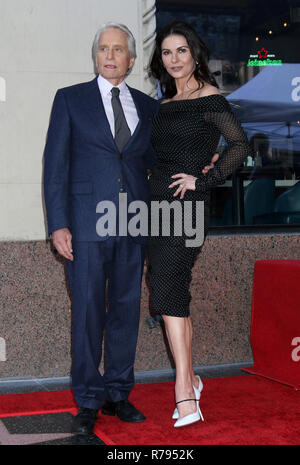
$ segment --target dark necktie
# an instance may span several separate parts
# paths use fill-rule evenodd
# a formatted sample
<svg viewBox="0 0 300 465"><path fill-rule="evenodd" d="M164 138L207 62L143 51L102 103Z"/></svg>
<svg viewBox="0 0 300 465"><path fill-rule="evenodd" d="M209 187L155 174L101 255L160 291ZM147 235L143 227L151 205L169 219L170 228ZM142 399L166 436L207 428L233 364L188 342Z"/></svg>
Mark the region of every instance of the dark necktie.
<svg viewBox="0 0 300 465"><path fill-rule="evenodd" d="M131 133L126 120L119 96L120 90L118 87L114 87L111 89L112 97L112 107L114 115L115 125L115 141L118 148L121 153L123 148L131 137Z"/></svg>

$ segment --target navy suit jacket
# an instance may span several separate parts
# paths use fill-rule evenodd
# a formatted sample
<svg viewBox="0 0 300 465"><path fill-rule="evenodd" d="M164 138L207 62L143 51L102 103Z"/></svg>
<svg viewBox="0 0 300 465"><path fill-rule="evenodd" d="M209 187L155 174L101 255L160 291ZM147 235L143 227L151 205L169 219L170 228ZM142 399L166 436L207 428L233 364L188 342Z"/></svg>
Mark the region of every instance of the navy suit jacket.
<svg viewBox="0 0 300 465"><path fill-rule="evenodd" d="M129 141L120 153L113 138L102 101L96 78L89 82L78 84L58 90L55 97L52 110L45 149L44 180L44 190L49 234L57 229L69 228L73 239L79 241L99 241L107 239L107 236L98 236L96 229L96 223L100 216L96 211L97 204L105 199L114 202L118 211L120 187L120 179L128 198L128 203L135 200L149 201L149 194L147 168L151 169L155 162L155 152L150 142L152 117L158 112L158 101L139 91L128 86L137 110L139 122ZM137 237L138 242L146 242L146 237Z"/></svg>

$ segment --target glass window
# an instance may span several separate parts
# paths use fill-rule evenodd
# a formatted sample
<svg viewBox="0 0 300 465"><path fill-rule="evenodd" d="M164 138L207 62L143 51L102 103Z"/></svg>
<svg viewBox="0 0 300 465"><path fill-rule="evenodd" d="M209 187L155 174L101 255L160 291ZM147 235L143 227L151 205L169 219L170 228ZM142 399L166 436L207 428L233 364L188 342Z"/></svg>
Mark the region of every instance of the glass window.
<svg viewBox="0 0 300 465"><path fill-rule="evenodd" d="M213 190L211 206L211 227L219 228L240 226L261 227L268 225L284 225L288 227L300 224L300 49L298 45L300 37L300 0L283 1L265 0L228 0L170 1L156 1L157 11L157 29L161 28L170 21L177 19L186 21L194 27L211 50L210 68L215 74L221 93L228 99L234 112L244 128L255 155L248 158L240 168L222 185ZM218 150L221 155L225 145L221 137Z"/></svg>

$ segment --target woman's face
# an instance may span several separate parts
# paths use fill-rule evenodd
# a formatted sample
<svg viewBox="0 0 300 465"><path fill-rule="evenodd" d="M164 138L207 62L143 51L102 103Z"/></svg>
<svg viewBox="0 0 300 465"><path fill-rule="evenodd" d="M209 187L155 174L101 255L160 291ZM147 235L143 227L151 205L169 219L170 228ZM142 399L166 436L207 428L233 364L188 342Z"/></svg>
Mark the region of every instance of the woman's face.
<svg viewBox="0 0 300 465"><path fill-rule="evenodd" d="M162 48L162 55L161 55L164 66L167 71L173 78L177 79L181 78L188 77L192 74L195 68L195 62L191 54L190 49L185 37L181 35L175 35L175 34L167 37L163 40L161 48Z"/></svg>

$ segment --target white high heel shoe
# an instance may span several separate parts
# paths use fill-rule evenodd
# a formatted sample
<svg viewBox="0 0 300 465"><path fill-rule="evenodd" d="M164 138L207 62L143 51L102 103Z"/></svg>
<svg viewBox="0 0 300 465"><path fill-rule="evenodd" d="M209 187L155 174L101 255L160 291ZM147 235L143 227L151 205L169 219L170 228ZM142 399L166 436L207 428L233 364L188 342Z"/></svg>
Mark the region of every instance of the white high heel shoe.
<svg viewBox="0 0 300 465"><path fill-rule="evenodd" d="M193 400L197 401L196 402L196 412L187 415L181 418L180 418L175 422L174 427L180 427L189 425L196 422L200 420L200 418L204 421L202 414L199 407L199 403L200 402L195 399L187 399L177 402L177 403Z"/></svg>
<svg viewBox="0 0 300 465"><path fill-rule="evenodd" d="M197 389L194 385L193 387L196 399L198 401L198 405L199 405L200 395L201 397L201 392L203 389L203 384L201 380L199 375L197 375L196 378L197 378L199 382L199 386ZM176 419L176 421L179 417L179 413L177 408L176 407L172 416L172 419ZM200 412L202 420L203 422L204 420L201 411Z"/></svg>

